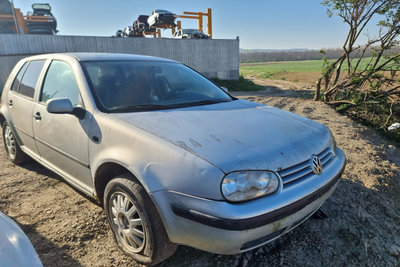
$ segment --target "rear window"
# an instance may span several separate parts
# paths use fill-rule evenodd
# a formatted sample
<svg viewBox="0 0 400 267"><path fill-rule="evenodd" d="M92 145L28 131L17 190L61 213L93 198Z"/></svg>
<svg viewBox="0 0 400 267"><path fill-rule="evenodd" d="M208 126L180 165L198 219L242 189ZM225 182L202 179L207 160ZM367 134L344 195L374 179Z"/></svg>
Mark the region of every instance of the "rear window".
<svg viewBox="0 0 400 267"><path fill-rule="evenodd" d="M31 61L24 74L21 83L19 90L19 93L30 98L33 98L36 86L39 76L44 64L44 60L39 60L41 61Z"/></svg>
<svg viewBox="0 0 400 267"><path fill-rule="evenodd" d="M26 61L18 73L16 77L13 82L11 89L11 91L13 91L18 92L22 77L28 65L28 64Z"/></svg>

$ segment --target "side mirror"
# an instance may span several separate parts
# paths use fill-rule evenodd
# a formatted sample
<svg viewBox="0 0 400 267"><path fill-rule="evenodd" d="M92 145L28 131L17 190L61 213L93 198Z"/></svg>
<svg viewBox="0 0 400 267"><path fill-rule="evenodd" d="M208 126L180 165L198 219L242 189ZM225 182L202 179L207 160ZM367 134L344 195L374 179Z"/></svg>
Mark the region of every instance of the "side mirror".
<svg viewBox="0 0 400 267"><path fill-rule="evenodd" d="M52 99L47 101L46 105L46 109L49 113L56 114L70 114L75 115L78 119L83 119L85 116L86 111L83 108L79 107L73 107L71 101L67 98L55 98L57 99Z"/></svg>
<svg viewBox="0 0 400 267"><path fill-rule="evenodd" d="M67 98L55 98L57 99L52 99L47 101L46 106L46 108L49 113L58 114L72 114L73 110L73 107L71 101Z"/></svg>
<svg viewBox="0 0 400 267"><path fill-rule="evenodd" d="M224 87L221 87L222 90L228 93L228 88Z"/></svg>

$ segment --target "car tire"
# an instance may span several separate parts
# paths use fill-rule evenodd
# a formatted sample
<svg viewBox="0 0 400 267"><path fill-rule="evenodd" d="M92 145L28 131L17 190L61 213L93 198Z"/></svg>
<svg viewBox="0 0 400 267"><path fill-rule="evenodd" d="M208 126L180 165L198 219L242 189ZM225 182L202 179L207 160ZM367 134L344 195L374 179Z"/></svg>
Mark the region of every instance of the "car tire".
<svg viewBox="0 0 400 267"><path fill-rule="evenodd" d="M24 162L29 161L30 158L22 151L18 143L16 136L14 132L10 126L7 121L5 121L2 126L2 130L3 142L6 153L10 161L16 164L20 164Z"/></svg>
<svg viewBox="0 0 400 267"><path fill-rule="evenodd" d="M171 256L176 251L177 245L170 242L161 218L152 201L143 187L135 178L132 174L128 174L119 175L113 178L106 186L104 196L104 207L108 222L113 234L114 239L122 251L137 261L144 264L156 264Z"/></svg>

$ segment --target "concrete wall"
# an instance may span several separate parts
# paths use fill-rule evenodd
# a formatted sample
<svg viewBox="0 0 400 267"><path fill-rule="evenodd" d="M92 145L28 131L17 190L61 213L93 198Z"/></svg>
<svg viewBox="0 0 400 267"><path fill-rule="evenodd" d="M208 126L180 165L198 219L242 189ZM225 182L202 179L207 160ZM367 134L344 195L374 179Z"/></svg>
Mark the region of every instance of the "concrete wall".
<svg viewBox="0 0 400 267"><path fill-rule="evenodd" d="M60 52L100 52L119 53L138 54L162 57L179 61L195 69L207 77L214 77L222 79L238 79L239 75L239 40L199 40L185 39L181 40L173 39L130 38L91 37L81 36L62 36L30 35L0 34L0 85L1 91L7 77L17 61L23 57L36 54Z"/></svg>

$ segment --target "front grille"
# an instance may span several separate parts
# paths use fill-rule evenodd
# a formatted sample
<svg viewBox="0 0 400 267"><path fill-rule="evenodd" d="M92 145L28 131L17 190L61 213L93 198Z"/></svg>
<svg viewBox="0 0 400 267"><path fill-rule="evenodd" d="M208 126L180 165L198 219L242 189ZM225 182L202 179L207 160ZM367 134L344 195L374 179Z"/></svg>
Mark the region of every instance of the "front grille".
<svg viewBox="0 0 400 267"><path fill-rule="evenodd" d="M293 182L306 179L310 177L314 174L311 168L310 160L305 161L288 168L282 170L278 172L282 178L283 184L284 187ZM332 148L330 146L318 154L317 155L321 162L322 167L322 171L326 165L333 159L334 155Z"/></svg>

